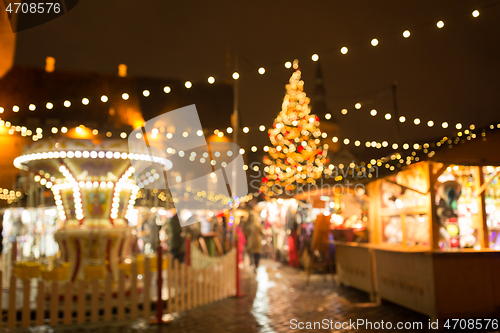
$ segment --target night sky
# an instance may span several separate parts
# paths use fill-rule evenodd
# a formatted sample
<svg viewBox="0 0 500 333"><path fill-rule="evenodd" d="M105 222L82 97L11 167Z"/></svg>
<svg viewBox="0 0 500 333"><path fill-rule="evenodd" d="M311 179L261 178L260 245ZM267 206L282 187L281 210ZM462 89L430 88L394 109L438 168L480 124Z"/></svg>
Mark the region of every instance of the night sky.
<svg viewBox="0 0 500 333"><path fill-rule="evenodd" d="M86 71L116 72L119 63L127 63L129 75L162 77L204 82L211 75L221 82L226 74L226 51L240 55L240 113L243 126L270 125L280 109L287 82L292 70L284 67L284 62L299 58L305 82L305 92L312 98L316 65L311 59L311 54L318 53L323 68L329 108L341 125L342 136L362 140L395 140L395 122L383 119L386 112L394 113L391 86L394 81L398 82L398 112L409 120L401 126L402 140L425 140L453 133L452 129L442 130L441 122L483 125L499 120L500 84L500 8L495 1L367 1L252 1L248 2L222 1L178 1L84 0L69 13L47 24L18 33L16 64L43 67L45 56L56 57L56 68ZM255 140L265 144L268 135L260 134ZM262 76L256 72L261 65L266 68L266 74ZM369 114L372 108L378 109L378 116L372 118ZM346 56L339 53L342 46L350 48ZM474 9L481 11L479 18L473 18L471 14ZM380 41L375 48L369 44L373 37ZM418 127L412 123L416 116L423 121ZM412 35L406 39L401 35L407 28ZM445 27L439 30L435 23L444 20ZM363 103L360 111L353 108L356 102ZM426 127L429 119L437 124L432 128ZM340 114L343 107L349 110L347 115Z"/></svg>

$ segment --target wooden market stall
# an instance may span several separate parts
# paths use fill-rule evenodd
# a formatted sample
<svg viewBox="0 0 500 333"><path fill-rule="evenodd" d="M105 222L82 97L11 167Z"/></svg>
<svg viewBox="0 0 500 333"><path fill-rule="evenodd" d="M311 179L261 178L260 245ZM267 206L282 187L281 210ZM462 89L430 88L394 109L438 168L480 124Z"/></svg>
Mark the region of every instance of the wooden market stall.
<svg viewBox="0 0 500 333"><path fill-rule="evenodd" d="M369 220L369 243L360 243L336 241L336 255L337 277L339 282L365 291L378 300L388 300L434 318L475 318L497 316L500 312L500 242L498 235L500 224L500 183L498 179L500 172L500 130L480 132L475 139L462 133L456 140L444 139L434 146L426 145L413 157L420 156L420 161L398 169L392 174L375 179L366 185L367 193L370 199Z"/></svg>

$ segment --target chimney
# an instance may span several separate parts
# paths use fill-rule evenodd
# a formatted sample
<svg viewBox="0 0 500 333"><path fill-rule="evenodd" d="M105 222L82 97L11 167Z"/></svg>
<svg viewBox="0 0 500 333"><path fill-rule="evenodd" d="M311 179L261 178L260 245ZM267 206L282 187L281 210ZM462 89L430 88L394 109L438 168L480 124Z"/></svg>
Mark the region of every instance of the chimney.
<svg viewBox="0 0 500 333"><path fill-rule="evenodd" d="M127 75L127 65L123 64L119 64L118 69L118 75L121 77L126 77Z"/></svg>
<svg viewBox="0 0 500 333"><path fill-rule="evenodd" d="M55 69L55 58L53 57L46 57L46 63L45 68L46 72L53 72Z"/></svg>

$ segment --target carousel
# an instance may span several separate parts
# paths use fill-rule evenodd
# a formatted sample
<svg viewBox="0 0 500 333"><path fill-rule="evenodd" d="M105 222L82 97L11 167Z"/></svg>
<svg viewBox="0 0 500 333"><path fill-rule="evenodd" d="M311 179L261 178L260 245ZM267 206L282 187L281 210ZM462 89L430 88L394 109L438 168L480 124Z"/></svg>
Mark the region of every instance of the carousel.
<svg viewBox="0 0 500 333"><path fill-rule="evenodd" d="M140 155L128 153L127 140L104 140L100 142L84 139L59 138L42 140L34 143L26 149L24 154L15 159L14 163L17 168L28 171L40 179L42 184L52 191L57 210L59 224L54 236L59 246L58 259L40 267L42 275L58 275L71 280L103 278L107 272L117 279L120 262L130 255L130 250L136 238L133 230L129 225L128 220L133 218L135 201L139 188L133 179L134 169L131 165L131 160L144 158ZM14 263L14 272L27 271L34 263ZM166 159L164 165L168 168Z"/></svg>

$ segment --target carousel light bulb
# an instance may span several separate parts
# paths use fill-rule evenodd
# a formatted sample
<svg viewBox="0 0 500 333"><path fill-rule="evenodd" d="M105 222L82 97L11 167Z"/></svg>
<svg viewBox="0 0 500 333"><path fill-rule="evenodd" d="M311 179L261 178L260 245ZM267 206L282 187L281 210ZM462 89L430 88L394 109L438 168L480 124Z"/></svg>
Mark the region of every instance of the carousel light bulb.
<svg viewBox="0 0 500 333"><path fill-rule="evenodd" d="M444 22L441 20L437 22L436 25L439 29L443 28L444 26Z"/></svg>
<svg viewBox="0 0 500 333"><path fill-rule="evenodd" d="M284 64L285 68L287 68L288 69L292 67L292 63L289 61L285 62L285 66Z"/></svg>
<svg viewBox="0 0 500 333"><path fill-rule="evenodd" d="M258 69L258 73L262 75L265 74L265 68L261 67Z"/></svg>
<svg viewBox="0 0 500 333"><path fill-rule="evenodd" d="M229 127L226 129L227 133L231 134L233 131L232 127Z"/></svg>
<svg viewBox="0 0 500 333"><path fill-rule="evenodd" d="M430 122L429 120L427 124L428 126L429 127L433 127L434 125L434 123L431 119Z"/></svg>
<svg viewBox="0 0 500 333"><path fill-rule="evenodd" d="M400 122L403 123L407 120L406 119L404 116L400 116L399 119Z"/></svg>
<svg viewBox="0 0 500 333"><path fill-rule="evenodd" d="M319 60L319 55L317 54L313 54L311 57L311 59L315 62Z"/></svg>
<svg viewBox="0 0 500 333"><path fill-rule="evenodd" d="M104 103L106 103L108 101L108 97L106 95L102 95L101 97L101 101Z"/></svg>
<svg viewBox="0 0 500 333"><path fill-rule="evenodd" d="M344 144L347 145L351 142L350 141L347 137L345 140L344 138Z"/></svg>
<svg viewBox="0 0 500 333"><path fill-rule="evenodd" d="M373 46L377 46L379 42L378 39L375 38L371 40L371 45Z"/></svg>
<svg viewBox="0 0 500 333"><path fill-rule="evenodd" d="M346 54L348 53L348 48L344 46L344 47L341 48L340 52L345 55Z"/></svg>
<svg viewBox="0 0 500 333"><path fill-rule="evenodd" d="M148 90L143 90L143 96L145 97L149 97L150 95L150 91Z"/></svg>
<svg viewBox="0 0 500 333"><path fill-rule="evenodd" d="M348 110L344 108L344 109L341 110L341 112L344 116L345 115L348 113Z"/></svg>
<svg viewBox="0 0 500 333"><path fill-rule="evenodd" d="M127 136L128 135L124 132L123 131L120 135L121 138L125 139Z"/></svg>
<svg viewBox="0 0 500 333"><path fill-rule="evenodd" d="M332 114L328 113L325 115L325 119L329 120L330 118L331 120L331 115Z"/></svg>
<svg viewBox="0 0 500 333"><path fill-rule="evenodd" d="M208 83L211 84L215 83L215 78L212 76L211 75L208 79Z"/></svg>
<svg viewBox="0 0 500 333"><path fill-rule="evenodd" d="M475 10L472 12L472 16L475 18L477 18L480 14L481 13L477 10Z"/></svg>
<svg viewBox="0 0 500 333"><path fill-rule="evenodd" d="M386 120L390 120L392 117L393 116L389 113L387 113L386 115L385 113L385 118Z"/></svg>
<svg viewBox="0 0 500 333"><path fill-rule="evenodd" d="M58 131L59 130L55 127L54 126L51 130L52 133L56 134Z"/></svg>
<svg viewBox="0 0 500 333"><path fill-rule="evenodd" d="M371 116L376 116L377 114L377 110L376 109L372 109L370 112Z"/></svg>
<svg viewBox="0 0 500 333"><path fill-rule="evenodd" d="M88 105L89 103L89 99L87 98L83 98L82 101L83 106L84 105Z"/></svg>
<svg viewBox="0 0 500 333"><path fill-rule="evenodd" d="M50 110L51 109L53 108L53 104L51 102L47 102L46 104L46 108Z"/></svg>
<svg viewBox="0 0 500 333"><path fill-rule="evenodd" d="M198 136L202 136L203 135L203 131L202 130L198 130L197 133ZM171 134L170 132L169 134Z"/></svg>
<svg viewBox="0 0 500 333"><path fill-rule="evenodd" d="M71 106L71 102L69 100L65 100L63 104L65 108L66 106L67 108Z"/></svg>
<svg viewBox="0 0 500 333"><path fill-rule="evenodd" d="M260 125L259 128L259 129L261 132L265 131L265 126L264 125Z"/></svg>
<svg viewBox="0 0 500 333"><path fill-rule="evenodd" d="M414 124L417 125L419 125L421 121L420 120L419 118L415 118L414 120Z"/></svg>
<svg viewBox="0 0 500 333"><path fill-rule="evenodd" d="M168 94L169 93L171 92L171 88L169 86L165 86L163 90L164 90L164 92Z"/></svg>
<svg viewBox="0 0 500 333"><path fill-rule="evenodd" d="M244 133L248 133L249 132L249 128L248 127L244 127L243 130Z"/></svg>
<svg viewBox="0 0 500 333"><path fill-rule="evenodd" d="M124 100L128 100L130 96L129 95L128 93L123 93L122 96L123 101Z"/></svg>
<svg viewBox="0 0 500 333"><path fill-rule="evenodd" d="M238 80L240 76L238 72L234 72L232 75L232 77L234 80Z"/></svg>
<svg viewBox="0 0 500 333"><path fill-rule="evenodd" d="M406 38L410 37L410 31L409 30L405 30L403 33L403 37Z"/></svg>
<svg viewBox="0 0 500 333"><path fill-rule="evenodd" d="M29 106L29 110L31 111L35 111L36 107L34 104L30 104Z"/></svg>

